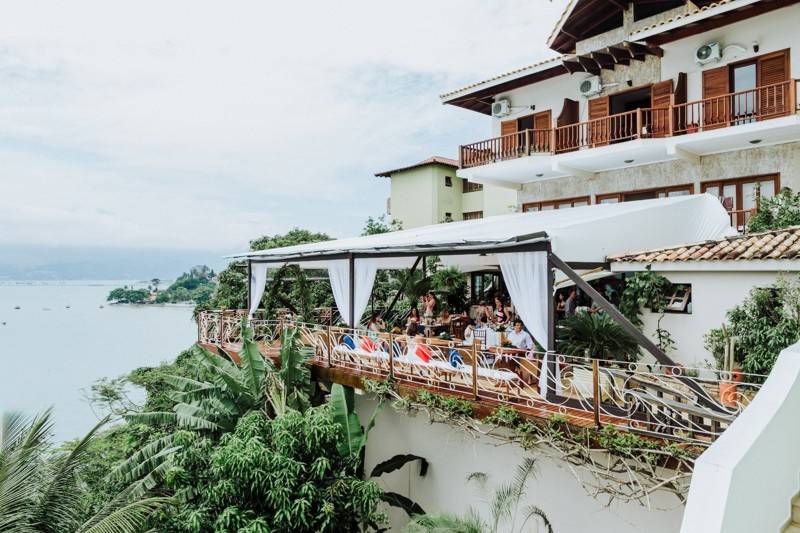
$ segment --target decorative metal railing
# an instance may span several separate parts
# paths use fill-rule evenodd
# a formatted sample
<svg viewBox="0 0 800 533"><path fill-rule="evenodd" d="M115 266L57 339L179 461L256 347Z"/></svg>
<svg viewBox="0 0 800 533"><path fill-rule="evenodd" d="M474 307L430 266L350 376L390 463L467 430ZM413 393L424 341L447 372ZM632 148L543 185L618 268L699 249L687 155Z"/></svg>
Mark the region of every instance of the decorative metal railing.
<svg viewBox="0 0 800 533"><path fill-rule="evenodd" d="M749 403L758 391L766 376L727 373L709 369L691 369L650 364L591 359L560 354L463 344L459 341L374 333L335 326L260 319L251 320L255 340L259 342L264 354L275 356L279 347L282 328L299 327L303 344L315 348L311 364L377 380L393 379L396 383L498 405L507 405L525 413L544 418L560 414L575 424L588 427L610 425L642 434L705 447L714 441ZM242 311L201 312L198 318L199 342L235 351L240 343Z"/></svg>
<svg viewBox="0 0 800 533"><path fill-rule="evenodd" d="M790 80L753 89L685 103L652 108L644 108L549 129L526 130L461 146L459 151L461 168L468 168L536 154L555 154L596 147L636 139L676 136L781 117L796 113L798 109L797 94L798 80Z"/></svg>

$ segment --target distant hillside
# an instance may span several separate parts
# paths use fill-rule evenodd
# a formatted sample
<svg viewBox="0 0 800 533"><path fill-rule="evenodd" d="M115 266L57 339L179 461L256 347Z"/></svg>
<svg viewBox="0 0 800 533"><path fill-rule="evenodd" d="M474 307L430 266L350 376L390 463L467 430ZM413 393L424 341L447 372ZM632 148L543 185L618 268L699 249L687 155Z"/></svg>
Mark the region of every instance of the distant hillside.
<svg viewBox="0 0 800 533"><path fill-rule="evenodd" d="M0 245L0 280L94 280L151 279L155 277L163 279L174 279L185 270L187 264L204 264L215 270L220 270L226 263L222 256L227 252L217 251L107 248L83 247L57 247L14 245Z"/></svg>

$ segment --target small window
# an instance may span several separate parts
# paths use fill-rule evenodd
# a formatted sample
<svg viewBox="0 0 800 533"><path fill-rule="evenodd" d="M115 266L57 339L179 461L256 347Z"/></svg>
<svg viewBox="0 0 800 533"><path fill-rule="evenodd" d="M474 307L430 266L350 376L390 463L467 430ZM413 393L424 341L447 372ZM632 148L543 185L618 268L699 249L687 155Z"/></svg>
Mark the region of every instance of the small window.
<svg viewBox="0 0 800 533"><path fill-rule="evenodd" d="M483 211L474 211L470 212L464 212L462 216L463 220L472 220L479 219L483 218Z"/></svg>
<svg viewBox="0 0 800 533"><path fill-rule="evenodd" d="M445 186L448 187L452 187L452 177L450 176L445 176Z"/></svg>
<svg viewBox="0 0 800 533"><path fill-rule="evenodd" d="M481 184L470 182L468 180L464 180L463 185L463 192L465 193L483 191L483 185Z"/></svg>
<svg viewBox="0 0 800 533"><path fill-rule="evenodd" d="M666 312L673 313L678 313L691 314L691 284L673 284L673 293L667 297L665 308Z"/></svg>

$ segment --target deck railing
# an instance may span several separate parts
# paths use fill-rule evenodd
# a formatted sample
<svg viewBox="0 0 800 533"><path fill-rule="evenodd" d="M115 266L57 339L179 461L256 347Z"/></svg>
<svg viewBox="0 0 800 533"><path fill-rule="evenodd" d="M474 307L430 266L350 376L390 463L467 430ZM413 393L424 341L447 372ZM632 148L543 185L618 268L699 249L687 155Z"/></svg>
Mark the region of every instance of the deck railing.
<svg viewBox="0 0 800 533"><path fill-rule="evenodd" d="M706 368L698 369L592 359L559 354L472 345L466 346L457 340L410 339L403 335L377 334L335 326L259 319L252 319L251 326L264 354L277 355L282 328L299 327L303 344L313 348L314 354L310 364L374 380L391 379L397 384L497 405L505 405L532 416L547 418L558 415L579 426L590 427L609 425L646 435L704 447L714 441L749 403L760 388L765 376L731 374ZM242 311L206 311L198 316L199 342L235 352L240 343Z"/></svg>
<svg viewBox="0 0 800 533"><path fill-rule="evenodd" d="M653 108L644 108L550 129L526 130L466 145L460 146L460 164L463 169L536 154L545 154L549 155L596 147L635 139L666 137L688 134L786 116L798 112L797 81L794 79L753 89L685 103Z"/></svg>

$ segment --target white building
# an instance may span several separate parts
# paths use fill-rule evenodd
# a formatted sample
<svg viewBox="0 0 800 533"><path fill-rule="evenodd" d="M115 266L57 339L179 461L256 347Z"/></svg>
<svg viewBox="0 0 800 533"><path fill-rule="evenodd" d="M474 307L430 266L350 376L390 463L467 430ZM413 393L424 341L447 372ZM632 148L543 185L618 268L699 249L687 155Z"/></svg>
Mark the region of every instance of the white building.
<svg viewBox="0 0 800 533"><path fill-rule="evenodd" d="M661 320L661 327L669 331L676 343L675 352L670 354L680 363L692 367L702 367L706 361L713 363L713 356L705 350L703 337L709 330L725 323L727 311L742 303L753 288L772 286L783 272L797 274L800 269L800 227L786 229L646 251L613 256L609 258L612 272L636 272L651 268L671 281L677 288L675 302ZM654 335L660 314L645 309L643 313L644 330L650 337Z"/></svg>
<svg viewBox="0 0 800 533"><path fill-rule="evenodd" d="M719 2L672 0L610 2L603 0L571 0L547 43L559 56L440 95L442 102L492 116L492 140L460 146L461 176L474 182L501 185L517 191L521 210L547 209L705 192L722 197L736 224L741 226L755 203L755 184L761 184L761 194L768 197L784 186L800 188L800 118L797 114L796 81L792 78L800 67L799 5L793 0L724 0Z"/></svg>

